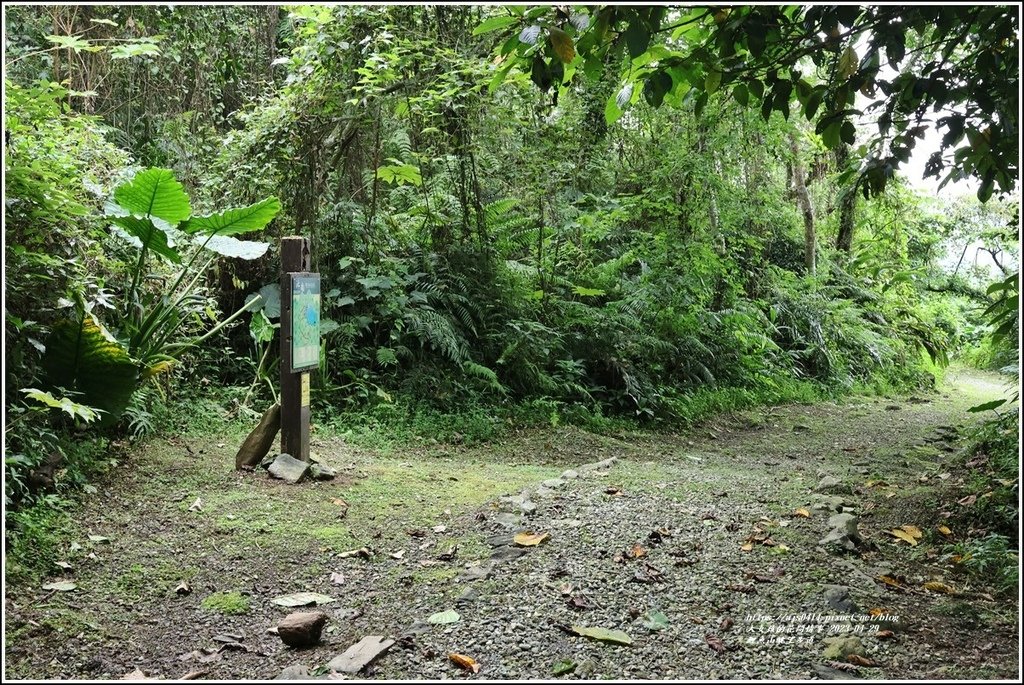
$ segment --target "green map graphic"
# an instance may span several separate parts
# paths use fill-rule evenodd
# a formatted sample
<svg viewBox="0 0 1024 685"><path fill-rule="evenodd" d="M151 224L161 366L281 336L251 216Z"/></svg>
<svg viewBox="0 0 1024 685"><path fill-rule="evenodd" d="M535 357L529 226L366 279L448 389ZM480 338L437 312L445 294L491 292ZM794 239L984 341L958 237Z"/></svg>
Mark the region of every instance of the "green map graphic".
<svg viewBox="0 0 1024 685"><path fill-rule="evenodd" d="M291 366L293 371L317 367L319 363L320 337L320 281L319 274L295 274L292 278L292 362Z"/></svg>

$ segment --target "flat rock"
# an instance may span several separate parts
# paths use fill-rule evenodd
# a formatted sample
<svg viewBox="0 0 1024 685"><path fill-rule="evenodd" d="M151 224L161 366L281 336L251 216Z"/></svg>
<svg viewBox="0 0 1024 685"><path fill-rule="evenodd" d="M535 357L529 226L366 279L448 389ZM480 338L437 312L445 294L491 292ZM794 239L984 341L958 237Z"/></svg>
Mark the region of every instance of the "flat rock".
<svg viewBox="0 0 1024 685"><path fill-rule="evenodd" d="M328 667L331 671L350 674L356 674L390 649L395 643L394 639L387 639L382 636L365 636L357 643L348 648L345 652L330 661Z"/></svg>
<svg viewBox="0 0 1024 685"><path fill-rule="evenodd" d="M833 546L853 552L861 542L858 530L858 520L855 515L848 513L840 513L830 517L829 521L830 531L818 544L824 546Z"/></svg>
<svg viewBox="0 0 1024 685"><path fill-rule="evenodd" d="M317 463L311 463L310 467L309 474L314 480L332 480L337 476L336 471L332 468L323 464Z"/></svg>
<svg viewBox="0 0 1024 685"><path fill-rule="evenodd" d="M519 526L521 522L521 515L507 512L504 512L493 515L489 520L506 528L515 528Z"/></svg>
<svg viewBox="0 0 1024 685"><path fill-rule="evenodd" d="M533 502L528 500L520 503L520 510L525 514L529 516L533 514L537 511L537 505Z"/></svg>
<svg viewBox="0 0 1024 685"><path fill-rule="evenodd" d="M467 567L458 577L458 581L469 582L481 580L485 580L490 576L493 566L493 562L488 563L483 563Z"/></svg>
<svg viewBox="0 0 1024 685"><path fill-rule="evenodd" d="M311 676L306 665L302 664L296 664L285 668L274 680L307 680L311 678Z"/></svg>
<svg viewBox="0 0 1024 685"><path fill-rule="evenodd" d="M815 664L813 668L816 674L823 680L843 680L847 679L852 680L860 679L858 675L854 672L843 671L820 664Z"/></svg>
<svg viewBox="0 0 1024 685"><path fill-rule="evenodd" d="M506 546L495 548L490 557L493 560L500 562L511 561L519 558L528 552L525 548Z"/></svg>
<svg viewBox="0 0 1024 685"><path fill-rule="evenodd" d="M310 464L296 459L287 454L279 454L267 470L272 477L284 480L290 483L298 483L306 477L310 469Z"/></svg>
<svg viewBox="0 0 1024 685"><path fill-rule="evenodd" d="M579 477L578 471L570 469L563 472L559 477L563 480L571 480Z"/></svg>
<svg viewBox="0 0 1024 685"><path fill-rule="evenodd" d="M552 478L542 482L542 486L551 489L557 489L562 487L566 482L560 478Z"/></svg>
<svg viewBox="0 0 1024 685"><path fill-rule="evenodd" d="M500 534L485 538L484 543L492 547L497 547L510 546L514 544L514 535L508 534Z"/></svg>
<svg viewBox="0 0 1024 685"><path fill-rule="evenodd" d="M465 606L477 601L480 596L478 591L470 587L465 590L455 601L456 606Z"/></svg>
<svg viewBox="0 0 1024 685"><path fill-rule="evenodd" d="M824 640L826 646L822 654L824 658L837 661L846 661L849 656L854 655L866 658L867 654L865 647L859 637L853 636L828 638Z"/></svg>
<svg viewBox="0 0 1024 685"><path fill-rule="evenodd" d="M810 506L814 510L838 512L843 508L845 502L843 497L838 495L829 495L815 494L811 496L815 500Z"/></svg>
<svg viewBox="0 0 1024 685"><path fill-rule="evenodd" d="M320 641L321 633L328 617L324 612L315 611L313 612L294 612L286 616L277 626L277 634L285 644L294 647L306 647L315 645Z"/></svg>
<svg viewBox="0 0 1024 685"><path fill-rule="evenodd" d="M850 592L848 587L839 585L827 585L825 591L825 599L829 607L838 612L846 614L853 614L858 613L858 608L850 596Z"/></svg>
<svg viewBox="0 0 1024 685"><path fill-rule="evenodd" d="M845 484L839 479L833 476L824 476L815 487L815 492L830 494L848 494L850 490L849 486Z"/></svg>

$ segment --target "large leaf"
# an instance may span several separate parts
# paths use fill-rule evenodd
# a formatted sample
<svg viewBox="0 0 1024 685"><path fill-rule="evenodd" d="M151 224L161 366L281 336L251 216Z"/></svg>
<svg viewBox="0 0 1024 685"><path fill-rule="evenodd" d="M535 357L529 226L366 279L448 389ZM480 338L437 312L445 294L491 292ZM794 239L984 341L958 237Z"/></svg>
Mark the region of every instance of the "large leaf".
<svg viewBox="0 0 1024 685"><path fill-rule="evenodd" d="M120 417L136 387L139 370L123 346L113 338L89 312L79 320L63 320L54 324L47 342L43 363L49 384L81 393L82 403L106 411L100 424L110 424Z"/></svg>
<svg viewBox="0 0 1024 685"><path fill-rule="evenodd" d="M221 213L195 217L191 218L181 226L182 230L191 234L199 233L209 235L229 236L261 230L277 215L281 208L279 200L275 197L269 197L259 202L242 208L228 209Z"/></svg>
<svg viewBox="0 0 1024 685"><path fill-rule="evenodd" d="M269 247L269 243L263 242L240 240L227 235L213 235L208 238L200 236L195 239L196 243L204 246L208 249L224 256L249 260L256 259L265 254Z"/></svg>
<svg viewBox="0 0 1024 685"><path fill-rule="evenodd" d="M151 168L140 172L130 181L118 187L113 195L119 205L133 214L155 216L172 224L176 224L190 216L192 212L189 199L181 185L169 169Z"/></svg>
<svg viewBox="0 0 1024 685"><path fill-rule="evenodd" d="M129 235L137 239L141 245L175 263L181 263L181 256L169 243L168 234L154 222L152 218L130 215L110 217L111 222Z"/></svg>
<svg viewBox="0 0 1024 685"><path fill-rule="evenodd" d="M578 635L600 641L626 645L632 644L632 640L629 635L622 631L597 627L572 626L572 631Z"/></svg>

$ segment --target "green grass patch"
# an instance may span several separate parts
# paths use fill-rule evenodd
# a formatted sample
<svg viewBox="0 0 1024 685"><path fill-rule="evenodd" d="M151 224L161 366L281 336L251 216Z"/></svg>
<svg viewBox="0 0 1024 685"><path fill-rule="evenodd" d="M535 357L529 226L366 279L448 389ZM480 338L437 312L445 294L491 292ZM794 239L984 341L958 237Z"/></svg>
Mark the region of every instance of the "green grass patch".
<svg viewBox="0 0 1024 685"><path fill-rule="evenodd" d="M248 612L250 608L250 602L248 598L237 591L231 591L229 592L219 592L208 596L202 600L201 605L204 609L225 615L240 615Z"/></svg>

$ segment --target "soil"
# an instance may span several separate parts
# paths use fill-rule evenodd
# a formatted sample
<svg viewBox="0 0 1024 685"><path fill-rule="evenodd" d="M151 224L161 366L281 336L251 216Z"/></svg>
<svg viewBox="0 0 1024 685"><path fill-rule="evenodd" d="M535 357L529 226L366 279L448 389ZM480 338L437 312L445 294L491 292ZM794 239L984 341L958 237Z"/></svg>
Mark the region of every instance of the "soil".
<svg viewBox="0 0 1024 685"><path fill-rule="evenodd" d="M73 524L56 536L63 564L44 578L6 573L6 679L175 678L272 679L289 666L304 665L313 676L328 675L327 663L366 636L379 635L397 642L358 676L382 679L515 678L715 679L728 678L1012 679L1019 671L1019 604L958 572L946 548L969 531L939 532L969 476L959 449L979 416L965 410L1005 392L995 377L964 371L950 374L939 393L899 398L852 397L840 402L765 408L725 416L687 432L600 436L569 428L523 431L491 446L426 445L380 453L316 431L311 452L339 473L337 480L285 485L264 473L234 471L234 454L245 435L229 428L216 435L187 435L147 442L76 509ZM335 599L318 607L329 616L320 645L304 649L287 648L271 630L292 610L271 600L295 592L317 592ZM860 546L848 552L817 544L829 531L830 506L842 506L857 517ZM853 636L871 666L845 664L827 656L828 638ZM584 627L623 631L631 645L582 637ZM509 538L517 532L548 533L540 545L519 548ZM914 546L887 532L905 524L921 529ZM448 658L453 653L470 656L481 665L477 675ZM454 623L430 623L430 616L452 609L459 615ZM63 580L76 584L71 591L44 590L41 585ZM814 492L824 478L835 478L831 494ZM522 515L521 499L536 505L531 515ZM578 477L555 480L567 469L578 470Z"/></svg>

